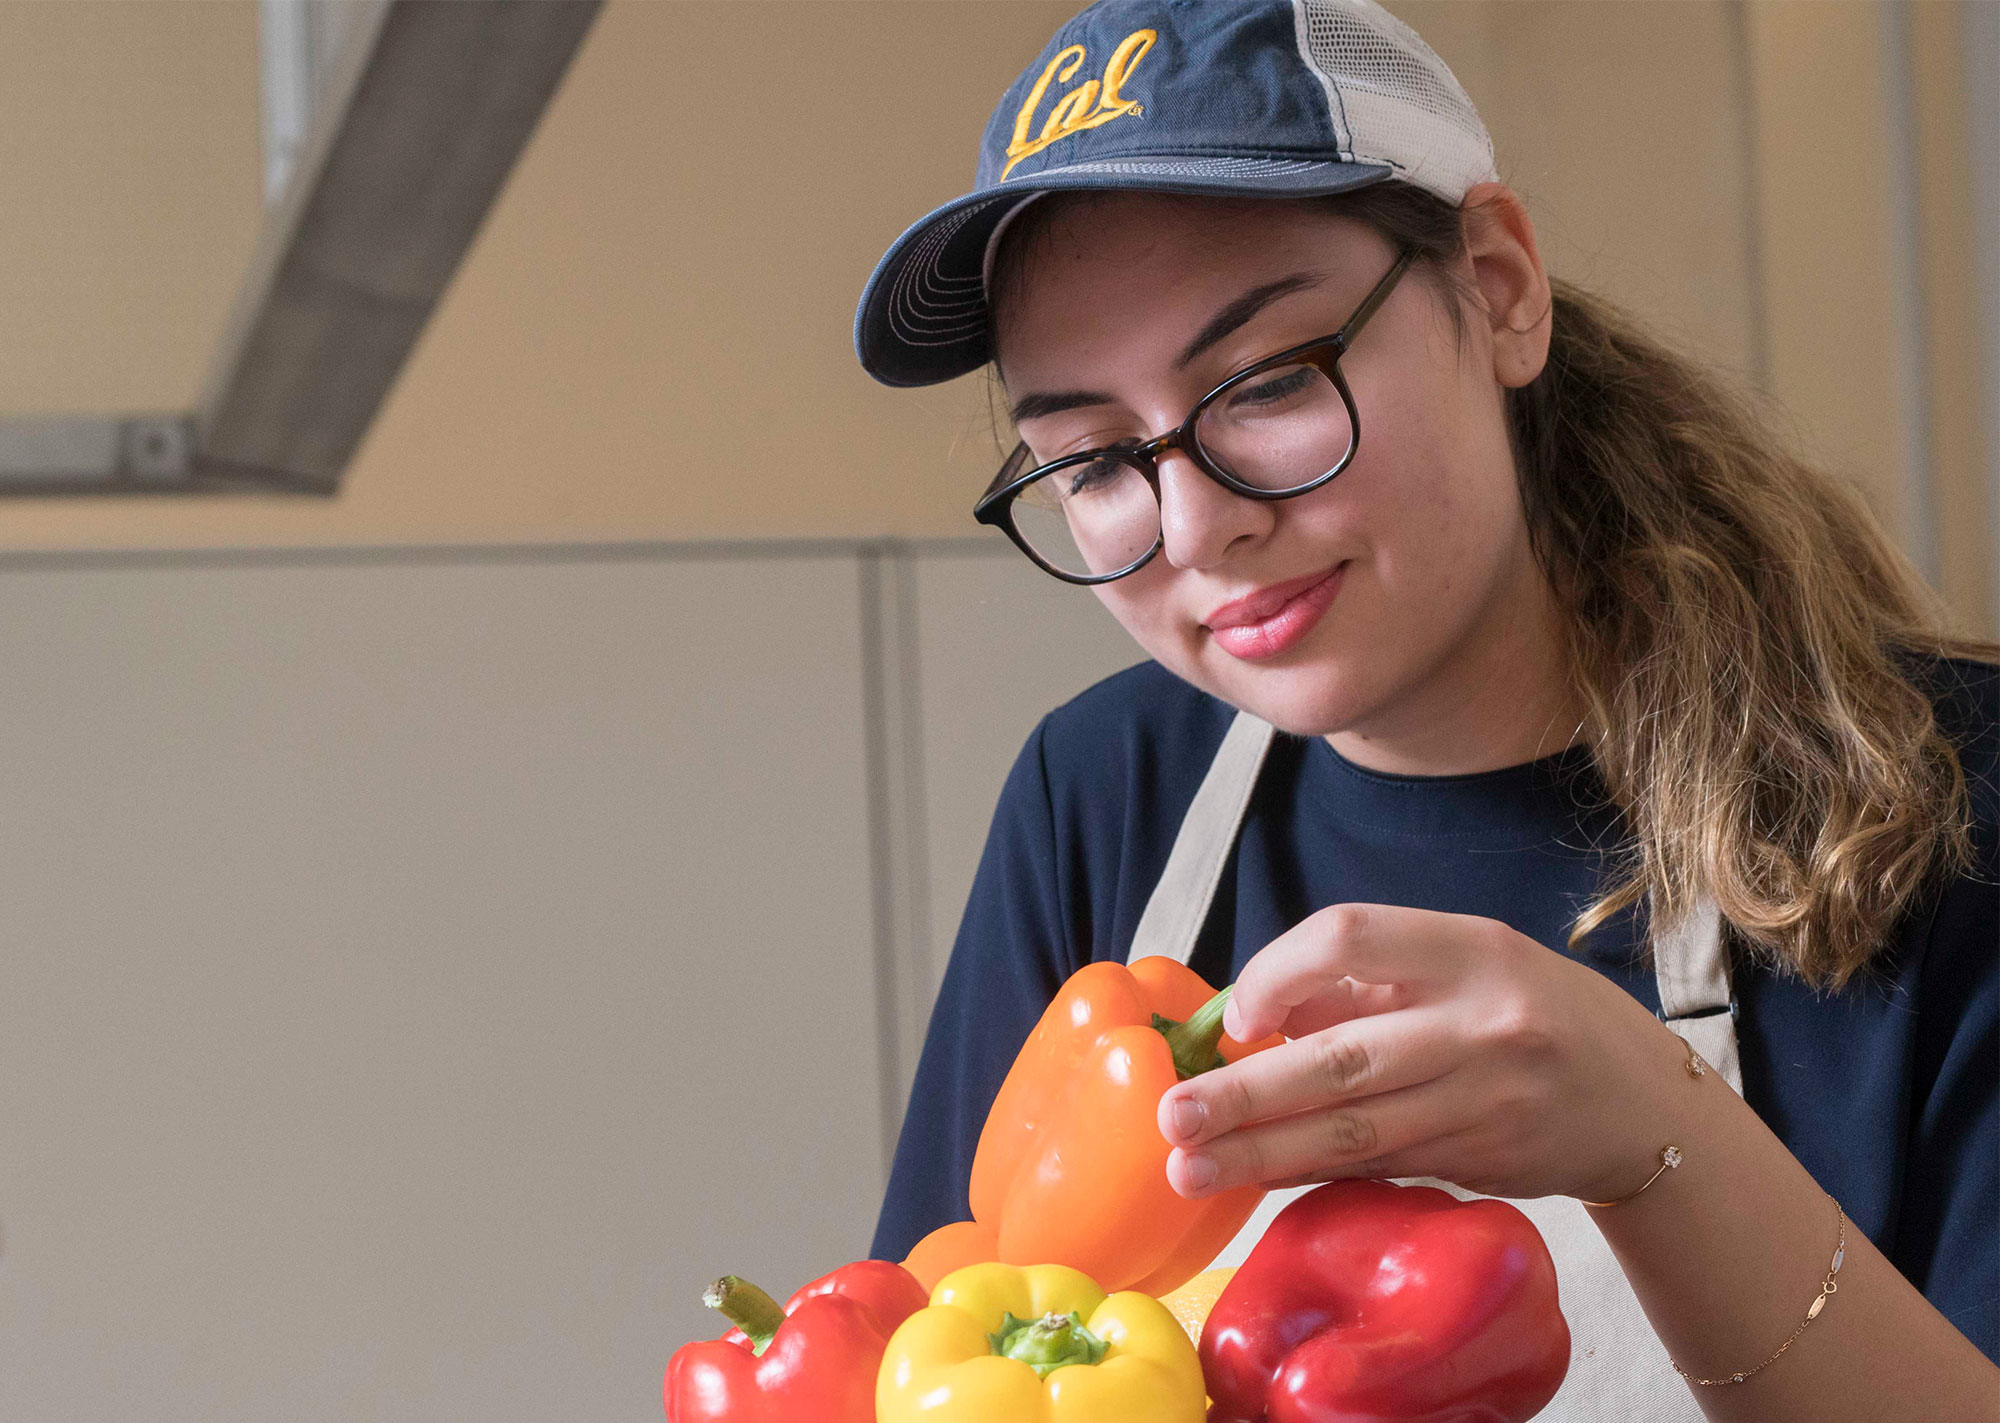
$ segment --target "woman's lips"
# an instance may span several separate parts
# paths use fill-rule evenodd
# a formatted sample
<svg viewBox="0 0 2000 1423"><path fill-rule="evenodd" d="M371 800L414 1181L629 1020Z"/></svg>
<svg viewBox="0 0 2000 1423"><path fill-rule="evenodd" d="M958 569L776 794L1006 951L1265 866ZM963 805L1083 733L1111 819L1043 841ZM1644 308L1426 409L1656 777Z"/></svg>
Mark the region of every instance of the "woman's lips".
<svg viewBox="0 0 2000 1423"><path fill-rule="evenodd" d="M1284 586L1229 605L1212 616L1215 622L1206 624L1214 641L1225 651L1240 659L1253 661L1273 657L1299 642L1316 624L1337 595L1347 563L1343 562L1330 572L1287 596ZM1271 607L1274 598L1283 600Z"/></svg>

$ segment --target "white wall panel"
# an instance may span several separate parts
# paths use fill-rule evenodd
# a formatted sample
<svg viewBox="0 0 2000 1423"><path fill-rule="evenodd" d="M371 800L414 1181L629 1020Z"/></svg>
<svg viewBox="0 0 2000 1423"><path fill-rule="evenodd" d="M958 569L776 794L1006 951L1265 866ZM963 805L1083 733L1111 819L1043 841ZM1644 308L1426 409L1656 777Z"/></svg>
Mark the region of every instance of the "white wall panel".
<svg viewBox="0 0 2000 1423"><path fill-rule="evenodd" d="M400 565L20 567L0 571L0 1145L0 1417L23 1422L658 1419L658 1372L671 1346L710 1327L694 1297L725 1268L785 1290L864 1249L881 1188L857 591L853 558L508 561Z"/></svg>

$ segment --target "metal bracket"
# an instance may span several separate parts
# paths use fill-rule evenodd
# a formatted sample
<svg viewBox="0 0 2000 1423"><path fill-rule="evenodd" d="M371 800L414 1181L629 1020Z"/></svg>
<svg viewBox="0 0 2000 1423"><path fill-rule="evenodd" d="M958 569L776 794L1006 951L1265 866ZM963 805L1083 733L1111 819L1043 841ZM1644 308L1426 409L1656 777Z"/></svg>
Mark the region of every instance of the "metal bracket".
<svg viewBox="0 0 2000 1423"><path fill-rule="evenodd" d="M45 495L87 493L164 492L188 488L193 478L194 427L191 417L182 413L132 416L19 417L0 421L0 493L11 495Z"/></svg>

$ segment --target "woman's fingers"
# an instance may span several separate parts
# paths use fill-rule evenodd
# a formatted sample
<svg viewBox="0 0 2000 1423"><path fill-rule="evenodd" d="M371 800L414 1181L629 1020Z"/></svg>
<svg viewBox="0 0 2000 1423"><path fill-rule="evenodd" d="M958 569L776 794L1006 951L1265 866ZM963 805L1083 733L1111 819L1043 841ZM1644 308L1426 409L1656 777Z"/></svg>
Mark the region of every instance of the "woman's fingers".
<svg viewBox="0 0 2000 1423"><path fill-rule="evenodd" d="M1170 1184L1183 1197L1200 1197L1246 1185L1267 1185L1354 1175L1409 1174L1394 1168L1397 1159L1409 1160L1412 1149L1450 1133L1459 1124L1448 1116L1449 1098L1436 1080L1346 1104L1243 1127L1194 1148L1177 1148L1168 1156L1167 1173Z"/></svg>
<svg viewBox="0 0 2000 1423"><path fill-rule="evenodd" d="M1413 1086L1443 1075L1464 1060L1467 1045L1451 1028L1451 1018L1439 1008L1421 1008L1359 1018L1269 1048L1181 1083L1162 1095L1158 1116L1160 1130L1170 1144L1192 1147L1250 1124Z"/></svg>
<svg viewBox="0 0 2000 1423"><path fill-rule="evenodd" d="M1345 978L1290 1011L1278 1030L1286 1038L1301 1038L1352 1019L1390 1011L1408 1006L1412 999L1412 991L1400 985L1364 983L1352 978Z"/></svg>
<svg viewBox="0 0 2000 1423"><path fill-rule="evenodd" d="M1470 931L1489 922L1465 916L1398 906L1344 903L1314 913L1259 951L1239 974L1225 1018L1225 1030L1239 1041L1250 1041L1277 1031L1299 1007L1329 992L1354 996L1354 989L1338 987L1345 978L1369 985L1425 986L1451 981L1463 973L1470 951Z"/></svg>

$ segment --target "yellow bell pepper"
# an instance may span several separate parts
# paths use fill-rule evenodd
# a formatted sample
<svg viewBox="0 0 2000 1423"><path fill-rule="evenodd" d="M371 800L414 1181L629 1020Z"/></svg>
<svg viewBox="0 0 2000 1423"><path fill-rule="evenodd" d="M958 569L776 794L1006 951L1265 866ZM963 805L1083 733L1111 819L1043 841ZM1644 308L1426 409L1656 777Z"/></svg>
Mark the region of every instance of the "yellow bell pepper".
<svg viewBox="0 0 2000 1423"><path fill-rule="evenodd" d="M1181 1326L1158 1300L1133 1290L1107 1296L1086 1274L1060 1265L1017 1266L989 1262L956 1270L938 1283L928 1307L910 1316L891 1336L877 1380L877 1423L1203 1423L1207 1409L1200 1361Z"/></svg>

